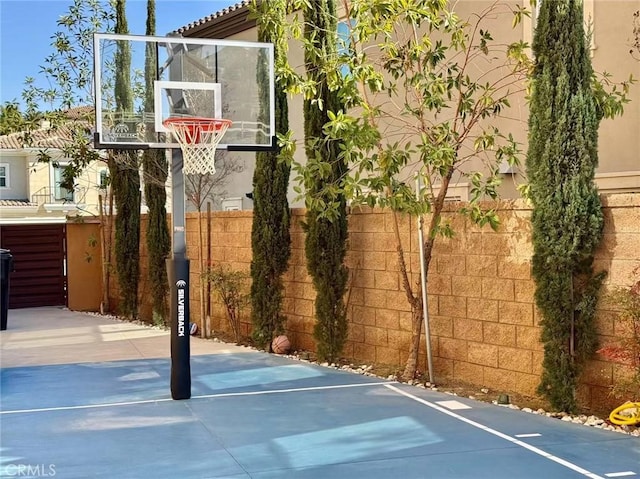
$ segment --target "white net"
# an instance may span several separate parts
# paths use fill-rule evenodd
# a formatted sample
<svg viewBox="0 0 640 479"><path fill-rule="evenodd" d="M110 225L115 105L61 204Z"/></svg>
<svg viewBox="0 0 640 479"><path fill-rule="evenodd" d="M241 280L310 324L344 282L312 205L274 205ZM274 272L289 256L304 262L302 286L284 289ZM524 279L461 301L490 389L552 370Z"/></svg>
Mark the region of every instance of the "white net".
<svg viewBox="0 0 640 479"><path fill-rule="evenodd" d="M212 174L216 173L215 164L215 153L217 146L232 122L230 120L202 118L169 118L162 123L173 133L181 147L183 158L183 174Z"/></svg>

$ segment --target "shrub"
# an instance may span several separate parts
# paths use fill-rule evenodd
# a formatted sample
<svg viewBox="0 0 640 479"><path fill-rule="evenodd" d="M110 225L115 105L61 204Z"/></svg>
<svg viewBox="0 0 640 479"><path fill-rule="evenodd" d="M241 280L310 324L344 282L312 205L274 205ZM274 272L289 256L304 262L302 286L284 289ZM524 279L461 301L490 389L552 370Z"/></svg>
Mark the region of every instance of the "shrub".
<svg viewBox="0 0 640 479"><path fill-rule="evenodd" d="M620 323L622 338L615 344L610 344L598 350L599 354L614 362L622 364L624 368L628 368L630 374L613 386L612 393L617 397L625 397L632 400L640 400L640 264L632 272L634 283L629 288L616 288L610 295L611 302L619 308L618 318Z"/></svg>
<svg viewBox="0 0 640 479"><path fill-rule="evenodd" d="M229 266L218 265L210 268L202 274L203 280L208 282L213 290L218 296L222 302L226 310L227 317L236 342L240 342L240 316L242 308L249 302L249 296L246 292L249 275L245 272L233 270Z"/></svg>

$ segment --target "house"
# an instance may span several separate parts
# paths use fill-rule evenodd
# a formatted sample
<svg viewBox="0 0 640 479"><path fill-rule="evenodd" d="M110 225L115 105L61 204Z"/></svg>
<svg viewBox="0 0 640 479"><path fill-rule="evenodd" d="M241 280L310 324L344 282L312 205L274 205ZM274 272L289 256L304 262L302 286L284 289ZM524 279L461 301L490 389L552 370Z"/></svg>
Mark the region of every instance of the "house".
<svg viewBox="0 0 640 479"><path fill-rule="evenodd" d="M638 9L637 0L622 0L610 3L605 0L584 0L585 22L592 27L591 48L594 71L609 73L614 80L626 80L629 76L640 77L640 62L630 55L629 51L633 44L633 24L634 14ZM632 89L632 102L626 106L624 116L602 122L599 132L599 165L596 175L596 183L602 193L640 192L640 138L638 134L640 122L640 86ZM188 37L212 38L251 41L257 41L256 21L250 17L250 1L244 0L232 6L179 28L173 33ZM491 30L494 38L515 41L514 35L526 42L531 43L535 26L535 10L530 18L526 18L514 31L510 25L494 21ZM528 115L526 100L523 95L518 98L510 112L511 116L516 115L516 125L508 124L509 131L513 131L517 140L524 144L527 137L526 127ZM501 195L506 198L519 197L515 184L523 181L523 168L515 170L506 166L500 170L502 177ZM301 141L303 128L302 99L290 97L289 112L289 122L296 138ZM233 179L228 188L231 192L238 193L251 190L252 163L245 159L246 168L244 172ZM461 18L468 18L488 3L475 0L462 0L456 3L456 11ZM471 186L461 176L449 188L449 199L468 200ZM289 62L296 67L304 64L302 48L290 45ZM478 160L469 162L469 170L477 170L483 168ZM301 206L291 189L289 197L291 206ZM517 0L510 3L529 8L530 0ZM299 147L296 160L304 162L303 149ZM339 18L339 27L346 25L346 18Z"/></svg>
<svg viewBox="0 0 640 479"><path fill-rule="evenodd" d="M78 111L88 106L67 111L69 123L54 127L47 121L42 121L39 128L28 133L20 132L0 136L0 224L16 224L58 222L65 222L68 217L79 216L97 216L99 212L99 195L104 195L108 171L106 163L93 163L78 177L75 189L69 190L61 186L63 171L69 160L65 157L64 149L72 140L74 132L83 125ZM51 158L49 162L38 161L43 152ZM27 133L31 138L26 139Z"/></svg>
<svg viewBox="0 0 640 479"><path fill-rule="evenodd" d="M98 269L100 262L94 260L90 266L86 259L95 255L96 244L89 245L84 231L88 228L97 228L97 224L89 224L98 213L98 197L104 190L107 174L107 164L91 164L79 178L73 191L61 187L63 169L68 160L65 156L64 149L69 143L77 127L82 131L85 125L82 115L92 111L93 107L82 107L66 111L67 121L63 126L53 127L49 122L43 121L36 130L0 136L0 247L9 249L13 257L15 270L10 276L9 308L70 305L72 280L70 271L81 271L86 276L86 271ZM75 287L76 297L86 297L86 286ZM76 224L70 229L68 223L72 217L80 219L82 224ZM45 151L52 161L42 163L39 158ZM77 245L79 237L83 238L79 249Z"/></svg>

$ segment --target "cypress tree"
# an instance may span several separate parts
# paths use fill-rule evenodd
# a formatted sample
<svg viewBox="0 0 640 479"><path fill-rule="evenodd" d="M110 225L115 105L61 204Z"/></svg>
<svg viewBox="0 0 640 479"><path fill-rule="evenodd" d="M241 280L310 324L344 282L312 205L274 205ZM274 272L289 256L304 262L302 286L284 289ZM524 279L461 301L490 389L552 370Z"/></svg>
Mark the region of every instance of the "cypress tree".
<svg viewBox="0 0 640 479"><path fill-rule="evenodd" d="M283 299L283 286L282 275L287 269L291 250L290 237L290 214L287 197L290 169L290 165L281 159L279 152L257 152L256 157L256 166L253 178L253 193L254 207L252 231L251 300L252 308L253 338L260 347L270 347L271 339L282 332L286 318L281 314ZM280 46L283 24L286 14L283 3L273 4L270 11L271 20L267 20L265 16L258 17L264 23L271 21L272 25L259 24L258 41L275 43L274 56L286 55ZM275 102L275 117L277 133L285 134L288 130L288 105L284 86L276 81ZM261 84L261 121L268 124L268 85ZM258 77L263 78L265 64L262 57L258 64ZM268 7L267 2L262 2L262 7Z"/></svg>
<svg viewBox="0 0 640 479"><path fill-rule="evenodd" d="M117 161L111 157L109 164L111 180L117 211L115 222L115 252L116 268L120 289L121 302L120 307L122 315L131 318L137 317L139 270L140 208L141 198L137 154L135 150L114 151ZM117 111L125 117L133 112L133 98L129 74L131 65L131 53L128 43L119 41L116 58L115 99ZM126 0L116 0L116 20L115 33L128 34L128 29L125 12Z"/></svg>
<svg viewBox="0 0 640 479"><path fill-rule="evenodd" d="M313 203L308 209L306 219L305 253L308 267L316 292L315 310L316 318L314 333L320 358L332 362L338 359L347 336L346 306L344 300L349 272L344 264L348 236L347 231L346 200L341 188L326 188L330 185L340 185L347 171L347 165L340 155L340 142L326 139L322 129L329 120L328 112L345 111L337 91L330 89L327 74L323 69L324 59L336 57L337 29L334 0L313 0L304 8L305 38L313 48L305 48L305 65L308 77L316 87L316 98L304 100L305 150L309 167L315 164L329 165L329 172L319 168L316 182L309 186L308 194L322 200ZM335 214L329 219L320 208L323 203L336 205Z"/></svg>
<svg viewBox="0 0 640 479"><path fill-rule="evenodd" d="M596 349L595 306L603 274L594 275L592 266L595 250L602 237L603 215L594 177L597 164L597 131L600 120L590 85L592 70L588 46L583 24L583 9L581 0L543 1L533 43L535 58L530 109L527 169L533 206L532 221L534 249L532 271L536 283L535 300L542 317L542 341L544 345L543 373L539 390L557 410L571 411L576 409L576 386L583 362Z"/></svg>
<svg viewBox="0 0 640 479"><path fill-rule="evenodd" d="M164 150L148 149L143 152L142 159L143 170L145 176L144 191L148 212L148 223L146 235L153 314L154 322L158 321L167 322L167 306L168 282L166 266L166 260L169 256L171 245L171 240L167 223L166 203L167 199L165 186L168 175L168 164ZM154 106L153 89L157 67L154 48L153 44L147 44L145 62L145 82L146 88L145 111L153 111ZM156 24L155 15L155 0L147 0L147 11L146 35L151 36L155 35ZM153 135L152 125L147 125L147 135Z"/></svg>

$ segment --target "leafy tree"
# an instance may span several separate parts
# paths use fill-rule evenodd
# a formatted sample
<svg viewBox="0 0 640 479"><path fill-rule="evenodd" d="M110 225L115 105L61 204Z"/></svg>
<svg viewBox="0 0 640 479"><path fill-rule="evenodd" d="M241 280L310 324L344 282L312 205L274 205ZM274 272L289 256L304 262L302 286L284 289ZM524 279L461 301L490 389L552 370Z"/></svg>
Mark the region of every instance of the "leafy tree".
<svg viewBox="0 0 640 479"><path fill-rule="evenodd" d="M69 190L74 190L78 176L91 163L105 159L93 147L93 140L90 135L94 122L93 111L89 108L82 110L74 107L92 105L94 101L93 94L93 32L113 32L115 18L113 1L105 2L94 0L74 0L67 10L58 20L57 24L60 29L53 36L52 51L40 66L40 73L44 78L44 83L33 77L27 77L22 95L26 108L25 116L28 120L23 131L25 143L31 144L31 131L38 127L40 118L48 120L53 131L62 125L71 130L71 141L62 149L67 163L63 170L61 186ZM102 310L109 310L108 295L111 270L112 243L110 234L114 208L109 208L102 224L102 249L104 269ZM53 161L49 150L40 150L37 161L46 162ZM113 204L112 187L106 189L108 206ZM70 118L67 109L80 114ZM47 107L50 111L40 112ZM48 86L41 87L42 82Z"/></svg>
<svg viewBox="0 0 640 479"><path fill-rule="evenodd" d="M319 357L332 362L338 359L346 341L348 329L344 297L347 285L348 271L344 263L347 246L347 228L346 197L342 190L347 169L347 159L344 155L343 145L339 137L327 139L324 127L330 121L332 112L344 111L344 105L337 90L331 86L330 72L325 68L327 59L335 58L337 49L337 26L334 0L316 0L303 7L305 27L304 31L305 45L305 64L308 81L314 85L315 93L304 100L304 115L305 147L308 171L314 173L305 180L306 191L317 200L307 204L305 251L308 270L312 278L316 294L315 306L316 320L314 331ZM328 205L332 205L331 216L326 215Z"/></svg>
<svg viewBox="0 0 640 479"><path fill-rule="evenodd" d="M154 322L168 324L167 307L167 297L169 289L166 264L171 248L171 240L167 220L166 204L167 198L165 186L168 175L168 164L164 150L156 149L149 149L142 152L142 163L144 175L144 191L148 212L148 223L146 235L146 241L148 253L153 315ZM154 111L153 85L156 77L157 68L154 45L146 44L145 71L146 96L144 100L145 111ZM155 35L155 0L147 0L147 10L146 35L151 36ZM150 126L146 130L151 136L153 131Z"/></svg>
<svg viewBox="0 0 640 479"><path fill-rule="evenodd" d="M17 101L9 102L8 101L1 105L0 106L0 135L7 135L12 133L21 132L34 129L37 127L37 123L43 116L42 114L35 112L28 114L22 112Z"/></svg>
<svg viewBox="0 0 640 479"><path fill-rule="evenodd" d="M508 116L511 100L523 96L531 63L526 54L528 45L521 41L505 44L493 38L490 27L500 24L518 25L529 12L524 8L499 0L480 7L467 19L460 18L449 2L428 0L409 2L398 0L353 0L342 4L349 32L336 54L325 54L309 40L305 41L306 48L315 48L322 61L317 63L327 77L330 89L338 92L345 108L326 107L328 120L323 126L328 141L342 142L338 157L350 167L339 180L326 182L320 190L309 188L316 176L326 175L335 165L327 160L295 166L308 205L328 218L335 216L338 202L326 200L326 195L346 194L357 204L389 208L392 213L401 283L412 310L412 339L403 377L410 380L416 372L423 317L420 296L411 283L398 225L398 214L428 214L424 248L428 270L437 237L454 235L450 220L442 214L450 185L463 180L470 184L470 199L457 210L475 223L498 228L500 224L495 210L481 200L498 198L500 164L518 165L522 151L514 136L493 121ZM608 78L593 83L600 110L609 115L619 113L627 99L628 83L620 91ZM289 92L302 93L308 99L316 98L316 83L301 76L289 65L282 65L277 72L287 81ZM426 186L417 194L411 186L415 175L421 176ZM301 23L294 19L290 27L291 37L300 38ZM294 148L289 138L280 138Z"/></svg>
<svg viewBox="0 0 640 479"><path fill-rule="evenodd" d="M36 111L45 108L51 111L69 109L77 106L93 104L93 33L113 31L115 18L114 14L115 0L110 0L106 3L99 0L73 0L67 11L58 19L57 24L61 29L54 33L52 45L54 51L44 59L44 64L40 66L40 72L44 75L47 86L41 88L34 77L26 77L23 95L28 111Z"/></svg>
<svg viewBox="0 0 640 479"><path fill-rule="evenodd" d="M115 265L120 288L121 302L120 308L123 315L130 318L137 317L139 270L140 210L141 201L137 151L133 150L116 151L109 161L109 171L116 204L117 214L115 222ZM130 76L131 52L127 42L118 42L116 60L115 95L116 111L124 116L133 112L133 99ZM116 22L115 33L128 34L128 29L125 12L126 0L116 0Z"/></svg>
<svg viewBox="0 0 640 479"><path fill-rule="evenodd" d="M253 193L254 207L252 233L251 294L253 333L254 340L260 347L269 347L273 338L282 333L286 318L281 314L283 299L283 285L282 276L287 269L291 250L290 231L290 214L287 197L290 169L290 163L283 161L282 152L257 152L256 157L256 166L253 178ZM286 11L282 3L269 8L268 2L262 2L259 7L254 4L259 25L258 40L275 44L275 62L287 54L284 32L284 23L286 19ZM285 89L282 84L277 84L275 89L276 131L281 134L286 134L289 128L288 121L288 106ZM266 98L269 93L266 85L260 85L262 97L261 108L262 121L266 123L265 117L269 115ZM259 63L259 68L264 68L263 63Z"/></svg>
<svg viewBox="0 0 640 479"><path fill-rule="evenodd" d="M460 211L481 225L500 226L495 211L481 209L480 200L497 197L499 163L506 162L516 165L519 148L514 138L491 125L490 120L510 106L509 99L524 92L523 82L529 63L524 51L527 45L521 42L505 45L495 42L485 24L497 17L512 16L516 24L526 12L518 7L513 10L506 3L494 2L467 21L460 19L447 2L355 0L343 3L349 33L339 44L339 50L326 51L316 40L322 31L335 31L335 19L305 41L308 61L317 65L316 75L327 80L321 87L314 77L303 78L289 65L279 68L279 74L287 79L290 91L304 93L308 104L322 110L325 117L318 122L326 138L319 145L306 143L313 150L332 149L336 156L312 157L306 166L294 164L303 187L307 206L321 221L334 220L342 221L345 195L353 199L353 203L389 208L392 212L401 282L412 311L412 339L404 376L410 380L416 372L423 316L420 291L412 286L398 225L398 213L430 214L425 244L425 256L428 269L437 235L454 235L449 223L442 215L449 185L465 178L472 184L471 202ZM417 199L411 184L417 172L424 178L426 186ZM467 164L472 157L483 161L482 171L469 171ZM291 35L299 37L300 26L294 21L291 25ZM326 91L338 98L337 102L325 99ZM325 264L325 258L317 255L310 260ZM346 284L346 271L333 267L341 275ZM473 66L483 63L481 70Z"/></svg>
<svg viewBox="0 0 640 479"><path fill-rule="evenodd" d="M593 74L588 46L583 25L583 8L581 0L558 0L542 4L532 47L536 58L532 79L527 166L533 210L532 217L534 253L532 269L536 284L535 299L542 316L542 340L544 344L543 373L539 391L547 397L555 409L575 411L577 381L584 361L596 350L595 310L598 292L605 273L593 274L594 253L601 240L604 220L600 201L594 181L595 170L598 164L597 131L601 119L591 85Z"/></svg>

